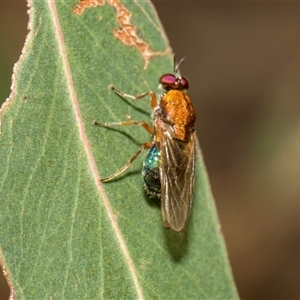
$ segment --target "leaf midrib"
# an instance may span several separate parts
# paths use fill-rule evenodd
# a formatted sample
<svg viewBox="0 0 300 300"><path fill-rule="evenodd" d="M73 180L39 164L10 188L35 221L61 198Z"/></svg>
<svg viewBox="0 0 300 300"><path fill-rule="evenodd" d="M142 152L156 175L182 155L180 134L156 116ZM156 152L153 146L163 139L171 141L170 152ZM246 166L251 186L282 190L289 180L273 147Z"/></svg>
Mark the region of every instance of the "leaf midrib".
<svg viewBox="0 0 300 300"><path fill-rule="evenodd" d="M67 87L74 112L76 121L78 125L80 138L87 156L89 166L98 192L103 200L105 208L118 242L125 258L126 263L133 280L136 291L139 299L144 299L142 288L139 282L133 261L129 253L129 251L115 217L111 206L102 184L99 180L100 176L98 171L94 157L93 157L90 145L84 126L83 120L79 106L79 104L75 90L74 84L66 50L62 30L60 24L55 1L49 1L48 3L53 22L58 45L62 61L64 74L66 75Z"/></svg>

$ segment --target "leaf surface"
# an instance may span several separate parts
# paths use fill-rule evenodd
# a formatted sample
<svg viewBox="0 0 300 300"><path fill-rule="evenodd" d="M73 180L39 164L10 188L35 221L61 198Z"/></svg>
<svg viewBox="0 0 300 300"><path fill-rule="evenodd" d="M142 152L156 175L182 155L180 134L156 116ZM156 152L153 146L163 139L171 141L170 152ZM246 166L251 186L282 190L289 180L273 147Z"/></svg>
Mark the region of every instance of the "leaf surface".
<svg viewBox="0 0 300 300"><path fill-rule="evenodd" d="M20 61L15 69L13 90L1 113L0 162L1 167L0 180L0 247L2 262L7 272L17 299L99 299L103 298L128 299L144 298L153 299L234 299L238 297L234 285L223 239L200 150L198 152L195 193L192 216L186 229L179 233L163 228L158 204L149 200L144 192L140 172L145 152L135 161L130 169L119 178L107 184L100 184L97 178L110 175L124 165L138 149L140 144L151 140L151 136L138 126L127 126L109 129L92 126L92 122L124 121L129 115L132 119L150 122L150 104L147 97L139 101L126 101L116 96L108 87L112 83L119 89L133 95L152 90L157 91L158 79L162 74L172 72L172 57L162 28L150 3L133 1L127 2L110 1L75 14L76 1L31 1L30 30ZM132 40L122 41L116 35L116 29L126 30L127 23ZM130 18L125 19L126 11L131 13Z"/></svg>

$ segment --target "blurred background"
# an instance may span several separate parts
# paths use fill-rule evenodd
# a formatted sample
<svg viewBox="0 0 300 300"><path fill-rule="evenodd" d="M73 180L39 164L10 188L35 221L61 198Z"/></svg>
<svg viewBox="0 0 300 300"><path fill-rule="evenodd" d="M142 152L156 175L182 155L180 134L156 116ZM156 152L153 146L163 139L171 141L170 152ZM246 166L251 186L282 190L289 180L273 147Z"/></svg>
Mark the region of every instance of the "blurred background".
<svg viewBox="0 0 300 300"><path fill-rule="evenodd" d="M181 73L190 79L190 95L197 110L197 131L204 157L224 234L234 276L241 299L300 299L300 104L300 2L224 2L174 1L153 1L177 58L187 57L181 66ZM13 65L19 58L27 31L26 1L15 1L1 2L0 20L0 103L10 94L11 76ZM8 299L8 291L5 281L0 277L0 299Z"/></svg>

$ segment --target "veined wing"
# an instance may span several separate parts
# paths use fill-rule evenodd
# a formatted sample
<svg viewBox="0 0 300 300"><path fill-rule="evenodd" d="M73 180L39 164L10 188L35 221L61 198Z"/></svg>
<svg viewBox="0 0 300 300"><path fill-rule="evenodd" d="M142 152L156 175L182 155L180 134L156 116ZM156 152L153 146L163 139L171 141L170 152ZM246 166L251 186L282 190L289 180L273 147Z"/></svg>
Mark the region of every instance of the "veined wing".
<svg viewBox="0 0 300 300"><path fill-rule="evenodd" d="M177 231L179 231L183 229L189 217L191 211L195 172L195 144L196 140L195 133L191 133L189 140L186 142L173 138L171 133L172 129L168 125L165 126L163 134L161 136L160 146L161 154L161 166L160 170L161 188L162 214L166 225Z"/></svg>

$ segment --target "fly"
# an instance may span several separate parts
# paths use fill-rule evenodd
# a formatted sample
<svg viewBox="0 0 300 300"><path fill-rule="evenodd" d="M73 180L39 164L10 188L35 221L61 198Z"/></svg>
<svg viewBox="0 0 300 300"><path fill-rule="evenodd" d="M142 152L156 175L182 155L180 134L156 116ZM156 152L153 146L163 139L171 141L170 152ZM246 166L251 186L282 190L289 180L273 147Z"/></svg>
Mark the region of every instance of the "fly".
<svg viewBox="0 0 300 300"><path fill-rule="evenodd" d="M191 212L195 173L195 159L196 155L195 146L196 142L195 125L196 115L191 101L187 94L189 86L188 80L179 74L179 65L182 60L176 65L174 61L174 68L173 73L168 73L161 76L159 82L165 91L158 97L154 92L150 91L136 96L129 95L118 90L112 85L109 86L116 94L122 97L134 100L138 100L150 94L150 99L152 111L152 120L153 126L143 121L139 121L129 120L121 122L115 122L99 123L94 120L94 125L103 126L137 125L141 126L153 136L153 141L142 144L140 148L121 169L100 181L107 182L114 179L121 174L127 169L143 150L149 149L146 157L143 163L142 174L146 191L149 196L161 199L161 209L164 226L169 227L176 231L181 231L185 226L189 218Z"/></svg>

